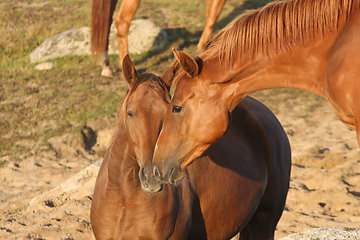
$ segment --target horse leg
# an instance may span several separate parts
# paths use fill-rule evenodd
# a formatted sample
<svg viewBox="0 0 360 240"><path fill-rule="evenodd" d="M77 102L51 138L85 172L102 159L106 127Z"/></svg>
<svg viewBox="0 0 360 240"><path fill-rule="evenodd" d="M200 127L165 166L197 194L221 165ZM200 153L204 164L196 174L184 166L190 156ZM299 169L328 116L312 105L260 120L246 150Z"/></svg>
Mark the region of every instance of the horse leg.
<svg viewBox="0 0 360 240"><path fill-rule="evenodd" d="M258 207L248 223L240 232L241 240L273 240L276 227L282 215L285 205L289 187L291 162L290 149L284 153L284 157L278 157L283 159L276 162L277 164L271 166L272 170L267 186Z"/></svg>
<svg viewBox="0 0 360 240"><path fill-rule="evenodd" d="M91 19L91 23L90 46L91 52L95 60L98 61L102 69L101 75L109 77L112 77L112 72L109 65L109 60L107 52L108 51L109 35L110 28L112 21L112 17L116 6L117 0L93 0L92 5Z"/></svg>
<svg viewBox="0 0 360 240"><path fill-rule="evenodd" d="M110 67L108 51L109 41L109 37L112 21L112 17L116 6L117 0L112 0L111 3L110 10L108 27L106 43L106 47L103 58L100 64L101 64L102 68L101 75L107 77L113 77L113 73L111 67Z"/></svg>
<svg viewBox="0 0 360 240"><path fill-rule="evenodd" d="M240 235L240 240L273 240L274 238L274 233L276 225L276 223L274 227L272 224L274 220L269 218L269 213L264 212L260 214L261 213L257 212L246 226L241 230Z"/></svg>
<svg viewBox="0 0 360 240"><path fill-rule="evenodd" d="M241 239L240 232L237 234L232 238L230 239L233 240L240 240Z"/></svg>
<svg viewBox="0 0 360 240"><path fill-rule="evenodd" d="M225 2L225 0L207 0L206 13L206 23L202 34L197 47L198 53L200 53L204 52L206 47L207 43L211 40L212 36L213 29L217 20L217 19L220 14L222 9Z"/></svg>
<svg viewBox="0 0 360 240"><path fill-rule="evenodd" d="M120 9L115 19L118 36L119 58L119 66L121 70L122 68L122 63L124 58L128 53L128 39L127 41L128 32L133 16L135 13L140 3L140 0L123 0L122 5L121 3Z"/></svg>

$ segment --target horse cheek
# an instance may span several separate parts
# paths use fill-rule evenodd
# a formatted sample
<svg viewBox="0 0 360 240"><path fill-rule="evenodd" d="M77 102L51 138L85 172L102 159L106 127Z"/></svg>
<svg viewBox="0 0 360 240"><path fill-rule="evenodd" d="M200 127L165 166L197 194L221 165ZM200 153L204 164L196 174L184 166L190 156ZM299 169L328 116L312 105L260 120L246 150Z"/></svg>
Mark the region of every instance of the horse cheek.
<svg viewBox="0 0 360 240"><path fill-rule="evenodd" d="M200 138L199 141L200 143L205 144L211 144L215 142L221 138L226 132L228 128L229 122L227 114L223 112L216 110L207 114L203 114L203 118L199 121L201 124L197 126L197 130L198 134L196 135Z"/></svg>

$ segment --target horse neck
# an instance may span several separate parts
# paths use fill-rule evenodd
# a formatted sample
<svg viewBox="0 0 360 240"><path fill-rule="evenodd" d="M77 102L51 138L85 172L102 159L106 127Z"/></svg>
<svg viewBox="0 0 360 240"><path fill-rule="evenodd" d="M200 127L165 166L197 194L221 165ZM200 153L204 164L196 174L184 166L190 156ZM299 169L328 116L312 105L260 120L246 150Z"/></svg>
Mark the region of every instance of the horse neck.
<svg viewBox="0 0 360 240"><path fill-rule="evenodd" d="M318 95L327 98L325 81L326 77L327 59L338 35L333 33L325 38L321 37L302 46L296 46L292 49L287 51L285 50L280 53L271 52L265 56L260 56L253 60L245 60L237 59L231 69L220 62L219 55L215 55L207 60L212 69L207 79L211 79L214 72L223 79L217 80L218 83L222 83L223 91L223 96L225 96L228 109L232 111L237 104L246 96L252 93L260 90L276 88L290 88L304 90ZM204 62L204 68L206 68L206 59ZM217 60L217 64L213 63Z"/></svg>
<svg viewBox="0 0 360 240"><path fill-rule="evenodd" d="M164 207L172 204L175 199L175 196L180 196L173 186L168 185L164 185L164 189L160 193L152 194L147 193L142 190L139 175L139 170L140 168L133 153L133 143L128 137L126 130L120 126L117 134L116 135L110 148L109 158L107 168L108 173L107 180L107 192L111 198L120 199L124 206L132 206L133 209L137 207L140 211L145 207L160 201L164 203Z"/></svg>
<svg viewBox="0 0 360 240"><path fill-rule="evenodd" d="M135 195L141 190L141 186L138 178L139 166L132 152L132 144L128 137L125 130L120 128L110 148L110 151L108 163L108 177L107 186L108 190L115 192L121 192L122 195L126 195L128 197Z"/></svg>
<svg viewBox="0 0 360 240"><path fill-rule="evenodd" d="M184 199L184 195L191 198L190 188L186 182L180 187L170 184L165 184L161 192L154 194L147 193L142 190L140 181L138 176L139 170L139 166L135 158L132 153L132 144L125 134L118 134L111 147L108 164L108 174L106 187L107 197L117 203L121 203L125 208L120 211L130 210L133 213L127 217L132 218L137 216L132 214L136 212L140 214L148 213L151 214L145 217L153 218L153 211L161 212L176 213L176 212L180 214L180 210L187 209L182 214L190 212L188 204L190 202L188 198L183 202L178 199ZM177 214L170 214L165 220L166 224L174 223Z"/></svg>

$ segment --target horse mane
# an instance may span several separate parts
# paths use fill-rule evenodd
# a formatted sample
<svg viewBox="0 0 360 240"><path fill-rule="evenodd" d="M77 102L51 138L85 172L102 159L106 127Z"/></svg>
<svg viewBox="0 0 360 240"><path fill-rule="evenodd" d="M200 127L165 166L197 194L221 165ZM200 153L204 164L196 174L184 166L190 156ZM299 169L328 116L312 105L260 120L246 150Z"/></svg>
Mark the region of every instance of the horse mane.
<svg viewBox="0 0 360 240"><path fill-rule="evenodd" d="M123 99L117 112L116 123L116 129L112 137L110 145L113 145L114 142L118 131L121 126L121 123L125 123L127 118L126 117L126 106L129 99L134 92L135 92L139 85L147 81L152 81L150 82L156 84L166 91L166 90L169 91L169 88L165 82L159 77L151 73L146 72L139 75L137 79L130 85Z"/></svg>
<svg viewBox="0 0 360 240"><path fill-rule="evenodd" d="M350 14L352 9L355 4L359 6L359 0L290 0L288 1L274 1L259 9L246 12L239 17L218 33L213 39L209 47L209 51L214 51L219 53L220 61L233 64L235 58L240 55L242 60L254 60L259 54L269 55L269 49L278 53L291 50L294 46L303 44L307 41L312 39L318 34L325 35L336 30L341 16L345 14L346 20L350 19Z"/></svg>

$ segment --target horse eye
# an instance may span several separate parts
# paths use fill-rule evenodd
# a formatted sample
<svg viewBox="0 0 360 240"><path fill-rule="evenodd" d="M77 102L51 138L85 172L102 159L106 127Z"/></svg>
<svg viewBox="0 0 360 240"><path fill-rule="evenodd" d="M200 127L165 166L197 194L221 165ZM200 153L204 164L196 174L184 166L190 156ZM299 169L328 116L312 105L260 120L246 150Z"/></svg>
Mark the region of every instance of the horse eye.
<svg viewBox="0 0 360 240"><path fill-rule="evenodd" d="M183 107L177 106L173 106L172 109L173 114L174 113L177 113L181 112L182 108Z"/></svg>
<svg viewBox="0 0 360 240"><path fill-rule="evenodd" d="M132 112L128 111L127 113L128 117L133 117L134 116Z"/></svg>

